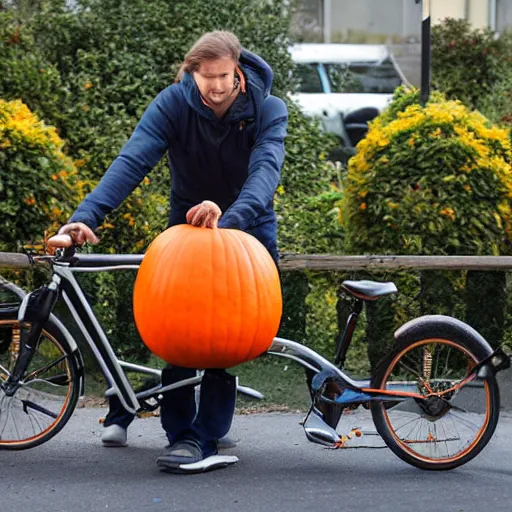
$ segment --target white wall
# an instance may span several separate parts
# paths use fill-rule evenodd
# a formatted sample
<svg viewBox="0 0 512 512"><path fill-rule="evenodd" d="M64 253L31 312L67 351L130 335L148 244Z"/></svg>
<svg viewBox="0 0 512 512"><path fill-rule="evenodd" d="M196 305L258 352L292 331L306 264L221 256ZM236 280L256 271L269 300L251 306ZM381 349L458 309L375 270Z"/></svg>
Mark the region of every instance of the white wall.
<svg viewBox="0 0 512 512"><path fill-rule="evenodd" d="M310 17L318 16L317 24L319 33L323 33L325 20L332 37L349 34L358 35L366 34L391 38L419 39L421 31L421 5L412 0L302 0L304 4L310 7L309 12ZM447 17L466 18L477 28L482 28L490 26L490 16L489 5L492 0L431 0L432 23L436 24ZM512 28L512 0L495 0L497 7L497 29ZM330 16L322 16L323 6L330 5Z"/></svg>
<svg viewBox="0 0 512 512"><path fill-rule="evenodd" d="M331 0L331 33L365 32L370 34L403 37L419 37L421 23L420 6L415 4L414 0Z"/></svg>

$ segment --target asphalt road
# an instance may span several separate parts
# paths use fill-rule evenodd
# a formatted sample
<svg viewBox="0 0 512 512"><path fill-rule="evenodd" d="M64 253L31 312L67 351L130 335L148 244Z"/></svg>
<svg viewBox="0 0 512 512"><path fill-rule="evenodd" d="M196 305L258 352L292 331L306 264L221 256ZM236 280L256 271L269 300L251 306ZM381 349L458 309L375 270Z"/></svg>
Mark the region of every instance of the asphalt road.
<svg viewBox="0 0 512 512"><path fill-rule="evenodd" d="M57 437L40 447L20 452L0 452L2 475L0 482L1 509L7 512L158 511L223 511L294 511L332 512L371 511L394 512L424 510L431 512L508 511L512 510L512 414L503 412L496 435L484 452L466 466L450 472L425 472L409 466L393 455L387 448L332 450L307 442L299 422L301 414L262 414L236 417L232 432L240 441L237 447L227 452L238 456L241 462L228 468L198 475L172 475L159 472L154 461L166 443L158 418L138 419L130 429L129 448L108 449L101 446L99 418L105 409L78 409L70 422ZM379 437L367 435L362 437L373 446L383 446Z"/></svg>

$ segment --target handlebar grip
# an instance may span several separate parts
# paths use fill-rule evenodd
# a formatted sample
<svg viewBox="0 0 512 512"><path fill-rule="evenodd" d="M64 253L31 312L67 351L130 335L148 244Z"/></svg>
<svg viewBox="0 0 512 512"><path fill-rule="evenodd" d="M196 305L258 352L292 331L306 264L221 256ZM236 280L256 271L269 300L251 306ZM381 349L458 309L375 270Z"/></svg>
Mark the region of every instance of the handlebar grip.
<svg viewBox="0 0 512 512"><path fill-rule="evenodd" d="M47 246L54 248L65 248L72 247L74 244L73 240L71 236L67 234L58 234L53 236L47 240Z"/></svg>
<svg viewBox="0 0 512 512"><path fill-rule="evenodd" d="M31 260L28 255L24 254L16 253L0 253L0 268L29 268L32 264Z"/></svg>

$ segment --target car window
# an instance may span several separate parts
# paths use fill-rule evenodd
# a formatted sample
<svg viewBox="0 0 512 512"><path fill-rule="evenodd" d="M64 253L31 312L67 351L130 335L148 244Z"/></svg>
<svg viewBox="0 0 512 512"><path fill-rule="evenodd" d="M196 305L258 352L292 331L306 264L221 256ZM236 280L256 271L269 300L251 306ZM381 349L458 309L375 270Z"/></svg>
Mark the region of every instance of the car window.
<svg viewBox="0 0 512 512"><path fill-rule="evenodd" d="M318 72L318 68L316 64L297 64L296 69L296 75L298 80L299 88L299 92L306 93L322 93L323 91L321 80Z"/></svg>
<svg viewBox="0 0 512 512"><path fill-rule="evenodd" d="M333 92L360 93L392 93L402 82L399 74L390 59L379 63L363 63L337 64L326 64L327 73L331 82L331 88Z"/></svg>

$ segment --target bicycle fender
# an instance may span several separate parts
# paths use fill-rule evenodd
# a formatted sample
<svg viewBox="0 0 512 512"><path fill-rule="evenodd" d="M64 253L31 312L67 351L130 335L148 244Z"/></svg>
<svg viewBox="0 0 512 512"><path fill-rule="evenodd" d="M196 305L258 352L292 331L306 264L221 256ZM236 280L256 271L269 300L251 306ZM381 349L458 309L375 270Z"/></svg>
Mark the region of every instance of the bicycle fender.
<svg viewBox="0 0 512 512"><path fill-rule="evenodd" d="M484 337L473 328L467 324L455 318L443 315L426 315L412 320L401 326L394 334L395 341L400 344L410 343L429 338L446 338L452 341L457 342L471 351L479 358L484 359L493 353L493 349Z"/></svg>
<svg viewBox="0 0 512 512"><path fill-rule="evenodd" d="M79 372L80 384L80 397L85 393L85 366L82 354L75 340L69 331L61 321L52 313L49 318L49 322L53 324L53 327L57 329L65 340L67 342L69 351L72 354L76 361Z"/></svg>

